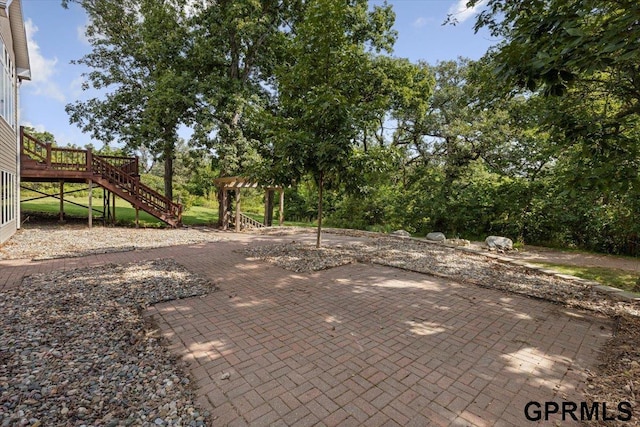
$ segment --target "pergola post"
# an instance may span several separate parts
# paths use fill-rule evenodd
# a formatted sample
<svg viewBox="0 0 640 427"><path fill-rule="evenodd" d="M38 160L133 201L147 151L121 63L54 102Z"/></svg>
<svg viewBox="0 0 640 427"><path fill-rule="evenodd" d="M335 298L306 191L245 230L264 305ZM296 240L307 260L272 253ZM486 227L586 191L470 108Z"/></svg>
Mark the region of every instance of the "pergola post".
<svg viewBox="0 0 640 427"><path fill-rule="evenodd" d="M240 188L236 188L235 191L235 223L235 231L240 233L241 229L241 223L240 225L241 218L240 213L241 215L240 209L241 205L240 192Z"/></svg>
<svg viewBox="0 0 640 427"><path fill-rule="evenodd" d="M263 224L266 226L268 226L268 221L269 215L268 217L269 200L270 194L268 189L266 190L265 191L265 196L264 211L264 215Z"/></svg>
<svg viewBox="0 0 640 427"><path fill-rule="evenodd" d="M219 211L220 209L219 215L221 219L221 225L223 230L227 230L229 226L228 200L228 191L224 186L220 191L220 200Z"/></svg>
<svg viewBox="0 0 640 427"><path fill-rule="evenodd" d="M92 198L93 182L90 178L88 181L88 189L89 193L88 198L88 227L92 229L92 217L93 213L92 204Z"/></svg>
<svg viewBox="0 0 640 427"><path fill-rule="evenodd" d="M60 204L59 205L59 222L62 223L64 222L64 180L60 180L59 185L59 200Z"/></svg>
<svg viewBox="0 0 640 427"><path fill-rule="evenodd" d="M279 200L279 226L282 226L284 221L284 210L283 212L284 204L284 189L280 189Z"/></svg>
<svg viewBox="0 0 640 427"><path fill-rule="evenodd" d="M273 220L273 210L275 191L271 188L267 188L265 194L265 209L264 220L263 224L268 227L272 226Z"/></svg>

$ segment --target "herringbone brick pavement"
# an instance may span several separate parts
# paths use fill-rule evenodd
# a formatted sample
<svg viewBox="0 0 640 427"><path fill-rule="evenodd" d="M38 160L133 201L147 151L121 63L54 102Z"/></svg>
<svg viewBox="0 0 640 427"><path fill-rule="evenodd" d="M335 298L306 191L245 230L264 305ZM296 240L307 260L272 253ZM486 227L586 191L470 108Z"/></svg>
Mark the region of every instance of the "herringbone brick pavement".
<svg viewBox="0 0 640 427"><path fill-rule="evenodd" d="M197 386L200 406L211 412L214 426L230 425L423 426L510 426L530 424L523 414L528 401L581 401L585 368L594 366L600 349L612 332L608 322L550 303L386 267L356 264L309 274L293 273L262 262L247 260L240 251L247 244L263 244L275 238L242 236L234 241L163 248L39 262L0 261L0 287L17 286L24 274L108 263L122 263L169 257L216 283L220 290L207 296L158 304L147 311L168 339L173 352L188 362ZM548 424L560 420L556 415Z"/></svg>

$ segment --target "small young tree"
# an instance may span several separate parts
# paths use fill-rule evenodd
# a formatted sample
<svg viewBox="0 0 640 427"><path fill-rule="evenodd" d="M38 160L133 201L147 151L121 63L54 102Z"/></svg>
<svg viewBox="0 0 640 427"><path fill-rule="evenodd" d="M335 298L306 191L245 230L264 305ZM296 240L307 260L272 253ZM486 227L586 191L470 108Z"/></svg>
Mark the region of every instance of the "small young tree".
<svg viewBox="0 0 640 427"><path fill-rule="evenodd" d="M354 0L347 2L335 0L313 0L307 3L304 17L296 27L290 50L289 61L276 70L280 108L273 148L275 167L290 179L297 179L309 172L316 181L318 190L318 224L316 246L320 248L323 211L323 191L327 183L338 179L345 170L358 132L369 118L366 112L369 105L378 105L378 97L384 95L370 92L371 82L382 77L375 71L373 50L391 50L396 35L391 29L395 17L390 7L376 7L369 12L367 0Z"/></svg>

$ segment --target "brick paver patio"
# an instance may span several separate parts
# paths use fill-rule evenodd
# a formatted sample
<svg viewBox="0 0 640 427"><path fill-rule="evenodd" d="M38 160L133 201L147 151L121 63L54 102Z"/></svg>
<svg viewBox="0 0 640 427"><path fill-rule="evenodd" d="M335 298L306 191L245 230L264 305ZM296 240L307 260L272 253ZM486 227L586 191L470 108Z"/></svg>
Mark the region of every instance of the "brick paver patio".
<svg viewBox="0 0 640 427"><path fill-rule="evenodd" d="M121 263L170 256L192 271L207 276L221 288L208 296L160 304L148 310L171 343L171 350L188 362L197 386L200 406L211 412L214 426L233 425L295 426L312 425L420 426L443 425L464 426L527 425L523 410L528 401L580 401L585 368L594 366L600 348L611 335L610 323L550 303L386 267L356 264L309 274L294 273L261 262L249 261L238 251L245 244L258 244L275 238L229 235L234 241L145 250L39 262L0 261L0 288L16 286L24 274L112 262Z"/></svg>

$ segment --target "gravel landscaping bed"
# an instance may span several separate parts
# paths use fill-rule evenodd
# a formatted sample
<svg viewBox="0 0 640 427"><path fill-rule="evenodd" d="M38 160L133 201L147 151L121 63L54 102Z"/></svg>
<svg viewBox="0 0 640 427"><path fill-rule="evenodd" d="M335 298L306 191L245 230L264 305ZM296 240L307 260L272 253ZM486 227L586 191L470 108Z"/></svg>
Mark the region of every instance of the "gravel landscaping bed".
<svg viewBox="0 0 640 427"><path fill-rule="evenodd" d="M0 293L0 426L75 426L90 425L113 426L205 426L207 414L200 414L194 405L194 395L182 364L162 345L160 337L142 316L143 308L158 302L207 294L215 289L207 280L192 274L172 260L156 260L126 265L110 265L26 277L21 287Z"/></svg>
<svg viewBox="0 0 640 427"><path fill-rule="evenodd" d="M250 247L244 250L246 255L268 261L292 271L299 272L315 271L355 262L373 263L454 279L481 286L499 289L591 310L610 315L628 314L640 316L640 303L613 301L604 294L590 285L564 279L525 267L502 262L497 259L444 246L412 240L381 237L364 242L335 245L326 244L320 249L310 244L295 242Z"/></svg>
<svg viewBox="0 0 640 427"><path fill-rule="evenodd" d="M623 425L640 425L640 302L619 301L587 284L565 279L525 267L503 262L493 258L448 247L420 242L415 240L379 237L368 241L350 244L326 245L318 250L313 245L296 242L260 246L244 249L247 256L266 260L294 272L310 272L355 262L374 263L452 279L479 286L517 293L589 311L596 315L604 315L614 320L616 325L613 337L604 349L600 365L596 371L588 372L588 381L585 393L591 401L607 401L615 407L618 402L627 401L633 405L634 418Z"/></svg>
<svg viewBox="0 0 640 427"><path fill-rule="evenodd" d="M100 253L121 252L145 248L151 248L219 241L224 240L215 229L202 227L173 229L144 229L96 226L90 229L83 225L56 225L48 225L30 226L20 230L7 242L0 246L0 260L7 259L28 259L39 260L72 257L77 257Z"/></svg>

